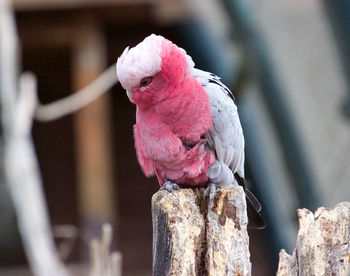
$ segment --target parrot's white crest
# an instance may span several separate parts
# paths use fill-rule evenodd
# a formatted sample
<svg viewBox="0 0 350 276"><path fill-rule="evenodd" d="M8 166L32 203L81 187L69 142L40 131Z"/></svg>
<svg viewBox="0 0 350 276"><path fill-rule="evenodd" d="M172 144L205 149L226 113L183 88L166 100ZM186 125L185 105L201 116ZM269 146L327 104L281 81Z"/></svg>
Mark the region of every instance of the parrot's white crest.
<svg viewBox="0 0 350 276"><path fill-rule="evenodd" d="M118 79L125 90L132 91L138 86L141 79L149 76L153 76L161 70L161 44L164 39L163 37L158 35L152 34L144 39L141 43L134 47L129 50L129 47L127 47L117 61L116 67Z"/></svg>
<svg viewBox="0 0 350 276"><path fill-rule="evenodd" d="M118 79L125 90L129 91L130 93L139 86L140 80L146 77L153 76L161 70L162 60L162 44L166 39L160 35L151 34L151 35L145 38L141 43L130 49L127 47L117 61L116 68ZM186 56L187 66L187 72L191 73L195 64L192 59L183 48L177 47Z"/></svg>

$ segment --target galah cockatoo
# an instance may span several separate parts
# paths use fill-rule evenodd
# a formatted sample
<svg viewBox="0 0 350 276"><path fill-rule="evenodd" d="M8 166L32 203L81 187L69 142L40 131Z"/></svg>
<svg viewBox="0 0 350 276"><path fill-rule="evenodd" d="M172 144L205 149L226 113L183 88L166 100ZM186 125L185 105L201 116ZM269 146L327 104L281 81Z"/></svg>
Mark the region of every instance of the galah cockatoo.
<svg viewBox="0 0 350 276"><path fill-rule="evenodd" d="M118 80L126 91L128 97L136 106L136 123L134 127L135 146L139 163L146 176L156 175L161 188L171 192L179 187L207 187L204 194L212 200L216 188L224 188L239 184L244 187L248 200L248 215L255 220L253 227L260 227L264 224L259 214L261 206L252 193L247 190L244 183L244 137L233 95L231 91L224 85L216 75L194 68L194 62L185 50L159 35L152 34L132 49L126 48L123 53L118 59L116 66Z"/></svg>

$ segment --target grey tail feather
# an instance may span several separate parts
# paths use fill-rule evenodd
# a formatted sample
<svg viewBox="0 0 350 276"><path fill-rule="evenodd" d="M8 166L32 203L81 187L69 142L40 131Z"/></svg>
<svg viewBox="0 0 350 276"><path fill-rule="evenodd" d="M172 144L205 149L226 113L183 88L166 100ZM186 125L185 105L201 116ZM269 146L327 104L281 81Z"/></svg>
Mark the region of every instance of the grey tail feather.
<svg viewBox="0 0 350 276"><path fill-rule="evenodd" d="M246 184L244 179L236 173L234 175L238 183L238 184L242 186L245 192L247 200L247 207L248 221L249 219L248 226L249 228L262 229L266 228L266 224L260 214L262 207L260 203L253 193L246 187Z"/></svg>

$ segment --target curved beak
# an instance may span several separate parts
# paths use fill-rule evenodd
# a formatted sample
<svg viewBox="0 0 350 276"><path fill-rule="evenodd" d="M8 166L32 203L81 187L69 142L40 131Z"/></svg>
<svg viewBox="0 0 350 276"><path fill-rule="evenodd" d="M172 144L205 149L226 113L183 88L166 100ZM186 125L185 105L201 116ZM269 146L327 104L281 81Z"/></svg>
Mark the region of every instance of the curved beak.
<svg viewBox="0 0 350 276"><path fill-rule="evenodd" d="M132 99L132 92L127 90L126 89L126 93L128 97L130 102L133 103L134 103Z"/></svg>

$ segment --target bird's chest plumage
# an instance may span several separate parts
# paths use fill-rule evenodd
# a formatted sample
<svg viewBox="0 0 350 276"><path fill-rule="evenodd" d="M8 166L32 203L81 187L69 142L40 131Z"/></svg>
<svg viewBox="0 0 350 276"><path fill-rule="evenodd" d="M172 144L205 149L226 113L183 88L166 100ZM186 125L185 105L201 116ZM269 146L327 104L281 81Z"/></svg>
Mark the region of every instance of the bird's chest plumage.
<svg viewBox="0 0 350 276"><path fill-rule="evenodd" d="M199 182L206 182L206 177L205 172L210 163L214 162L212 152L208 151L205 145L205 135L212 126L212 120L208 98L202 87L197 85L196 80L181 86L182 91L174 95L170 98L146 110L137 109L137 121L134 127L135 144L137 151L139 161L146 174L151 171L162 174L162 178L188 182L200 176Z"/></svg>

